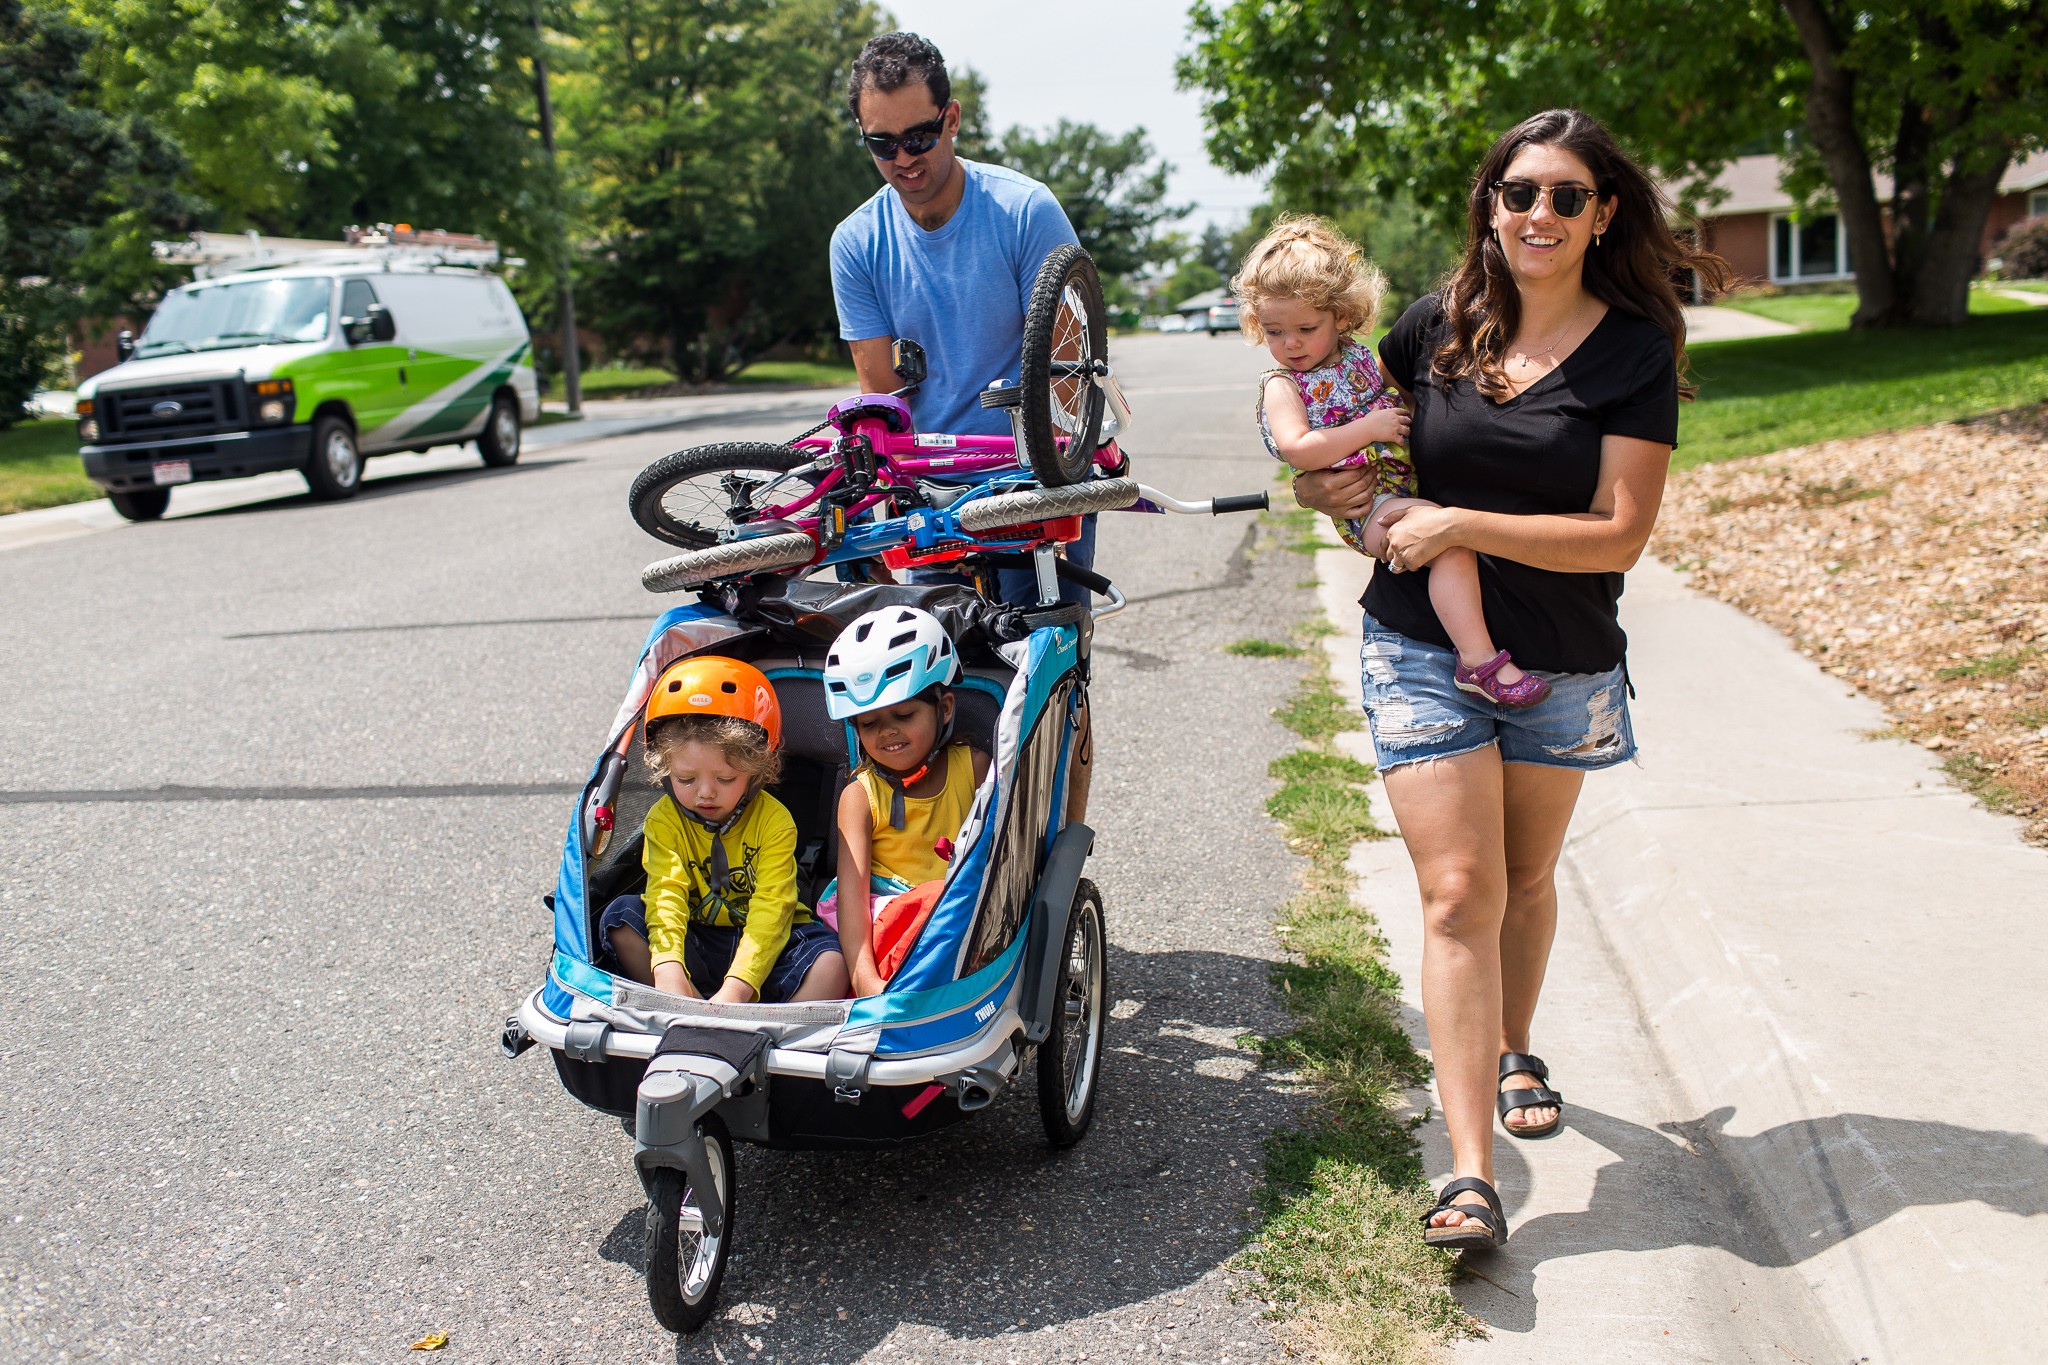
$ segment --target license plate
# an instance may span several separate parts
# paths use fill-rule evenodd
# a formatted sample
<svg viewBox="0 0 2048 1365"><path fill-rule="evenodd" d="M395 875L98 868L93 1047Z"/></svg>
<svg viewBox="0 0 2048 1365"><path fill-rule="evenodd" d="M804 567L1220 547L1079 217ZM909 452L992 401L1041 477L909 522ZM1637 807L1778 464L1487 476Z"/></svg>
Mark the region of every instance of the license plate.
<svg viewBox="0 0 2048 1365"><path fill-rule="evenodd" d="M153 466L154 483L159 486L189 483L192 479L190 462L185 460L155 462Z"/></svg>

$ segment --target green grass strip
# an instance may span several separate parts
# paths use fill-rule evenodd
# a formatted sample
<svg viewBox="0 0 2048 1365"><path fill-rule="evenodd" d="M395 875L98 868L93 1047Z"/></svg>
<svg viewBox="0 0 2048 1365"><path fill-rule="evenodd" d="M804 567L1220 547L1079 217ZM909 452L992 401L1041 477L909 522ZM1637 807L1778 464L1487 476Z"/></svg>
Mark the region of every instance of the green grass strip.
<svg viewBox="0 0 2048 1365"><path fill-rule="evenodd" d="M31 420L0 430L0 514L75 503L103 497L104 493L86 477L79 457L75 421L67 418Z"/></svg>
<svg viewBox="0 0 2048 1365"><path fill-rule="evenodd" d="M1289 847L1307 859L1303 889L1281 912L1277 931L1295 959L1276 965L1273 978L1298 1022L1291 1033L1262 1042L1268 1063L1294 1067L1313 1089L1316 1100L1304 1124L1270 1137L1259 1204L1263 1222L1241 1260L1264 1278L1266 1292L1313 1343L1319 1359L1338 1365L1416 1365L1436 1358L1437 1343L1475 1330L1447 1289L1456 1271L1452 1256L1423 1246L1419 1218L1431 1203L1415 1134L1427 1116L1402 1112L1402 1091L1426 1084L1430 1067L1400 1026L1399 979L1386 963L1386 945L1372 916L1353 901L1354 878L1344 866L1353 843L1386 834L1373 823L1366 789L1374 770L1335 748L1334 735L1357 727L1358 717L1336 692L1323 651L1316 648L1296 693L1273 714L1305 741L1268 768L1280 785L1265 810L1285 825ZM1314 525L1292 526L1284 515L1268 518L1283 533L1315 535Z"/></svg>

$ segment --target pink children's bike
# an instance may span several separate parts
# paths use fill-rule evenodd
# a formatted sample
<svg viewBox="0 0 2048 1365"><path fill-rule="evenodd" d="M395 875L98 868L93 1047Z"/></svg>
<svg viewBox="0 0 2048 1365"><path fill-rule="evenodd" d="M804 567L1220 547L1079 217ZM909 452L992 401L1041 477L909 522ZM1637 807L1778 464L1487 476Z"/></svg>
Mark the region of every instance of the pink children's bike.
<svg viewBox="0 0 2048 1365"><path fill-rule="evenodd" d="M1132 420L1106 359L1107 332L1099 281L1090 257L1077 246L1051 252L1041 268L1026 315L1020 378L995 380L982 394L982 406L1010 413L1011 436L918 433L904 400L925 378L925 353L914 340L898 340L892 360L903 387L893 394L861 394L835 405L825 421L786 444L742 441L681 450L654 462L635 479L629 502L637 525L686 553L649 566L641 577L649 590L662 592L770 573L782 573L875 559L895 569L1032 552L1050 591L1054 547L1079 537L1084 514L1126 507L1223 512L1264 506L1264 495L1190 505L1153 493L1130 479L1118 441Z"/></svg>

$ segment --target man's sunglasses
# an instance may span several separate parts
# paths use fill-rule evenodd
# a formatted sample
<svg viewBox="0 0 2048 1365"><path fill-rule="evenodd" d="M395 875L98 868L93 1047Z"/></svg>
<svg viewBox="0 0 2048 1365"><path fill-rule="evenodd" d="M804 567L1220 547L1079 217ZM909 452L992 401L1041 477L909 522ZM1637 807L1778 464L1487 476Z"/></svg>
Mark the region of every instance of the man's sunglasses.
<svg viewBox="0 0 2048 1365"><path fill-rule="evenodd" d="M861 132L860 139L872 156L879 160L892 161L898 154L899 149L905 150L915 157L930 151L944 135L946 112L942 111L937 117L895 134Z"/></svg>
<svg viewBox="0 0 2048 1365"><path fill-rule="evenodd" d="M1499 194L1502 205L1510 212L1520 215L1532 212L1541 197L1547 196L1553 212L1563 219L1578 218L1598 196L1596 192L1577 185L1541 186L1528 181L1504 180L1495 182L1490 187Z"/></svg>

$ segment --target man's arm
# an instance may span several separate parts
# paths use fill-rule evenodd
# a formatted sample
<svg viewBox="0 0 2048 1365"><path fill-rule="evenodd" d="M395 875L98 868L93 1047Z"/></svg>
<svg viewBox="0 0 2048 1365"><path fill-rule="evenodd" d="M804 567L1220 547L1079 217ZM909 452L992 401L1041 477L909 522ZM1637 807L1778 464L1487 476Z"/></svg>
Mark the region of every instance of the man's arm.
<svg viewBox="0 0 2048 1365"><path fill-rule="evenodd" d="M889 335L848 341L857 377L857 381L863 393L891 393L901 386L892 368L892 348L894 339Z"/></svg>

